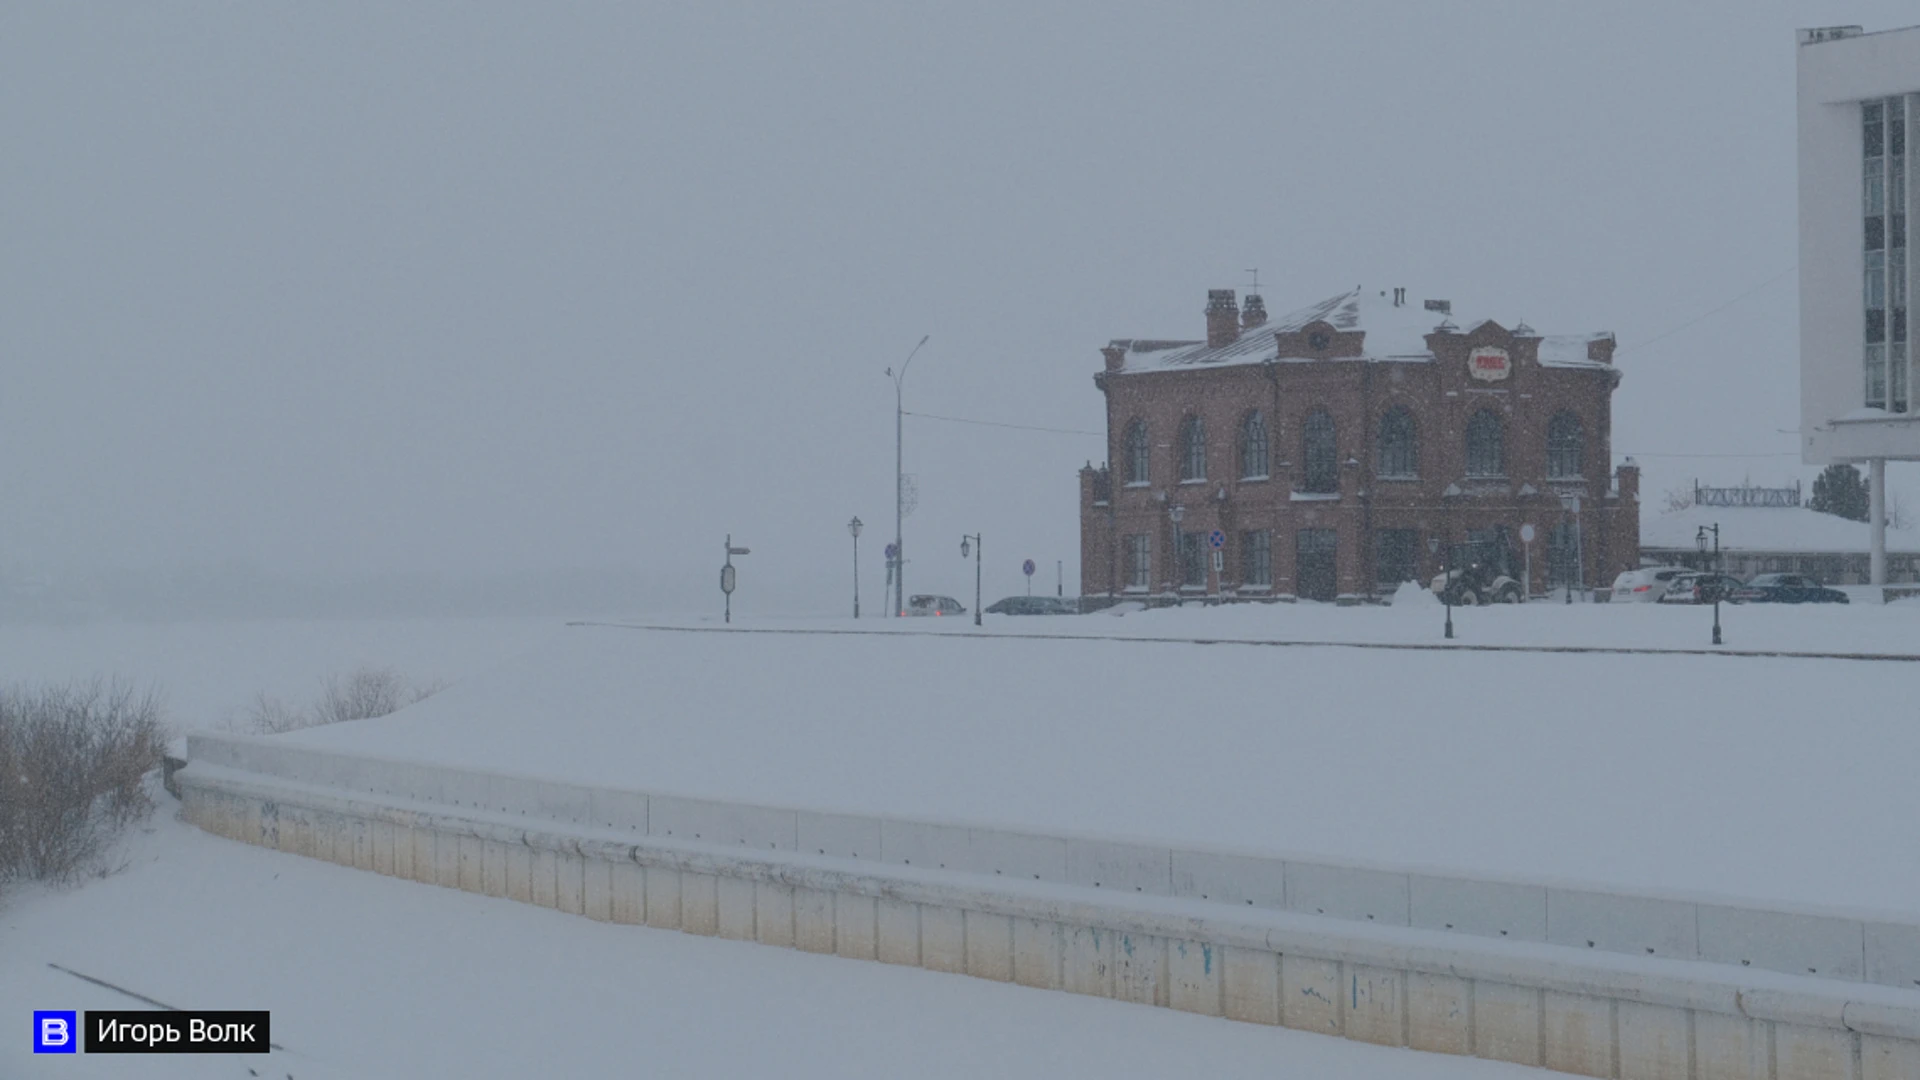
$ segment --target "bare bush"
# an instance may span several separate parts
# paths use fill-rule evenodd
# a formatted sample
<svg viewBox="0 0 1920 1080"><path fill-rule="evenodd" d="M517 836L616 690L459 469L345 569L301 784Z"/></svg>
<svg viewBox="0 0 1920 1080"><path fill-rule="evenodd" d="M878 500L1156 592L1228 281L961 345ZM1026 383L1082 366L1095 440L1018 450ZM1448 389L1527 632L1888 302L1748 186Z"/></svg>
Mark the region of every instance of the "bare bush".
<svg viewBox="0 0 1920 1080"><path fill-rule="evenodd" d="M445 687L439 682L415 684L390 668L364 666L349 673L332 675L323 682L320 695L310 707L302 711L262 692L241 716L245 727L255 733L272 734L313 726L380 717L431 696Z"/></svg>
<svg viewBox="0 0 1920 1080"><path fill-rule="evenodd" d="M56 687L0 689L0 880L66 880L86 869L108 846L119 831L153 810L143 777L162 763L167 735L157 697L122 684L95 681Z"/></svg>

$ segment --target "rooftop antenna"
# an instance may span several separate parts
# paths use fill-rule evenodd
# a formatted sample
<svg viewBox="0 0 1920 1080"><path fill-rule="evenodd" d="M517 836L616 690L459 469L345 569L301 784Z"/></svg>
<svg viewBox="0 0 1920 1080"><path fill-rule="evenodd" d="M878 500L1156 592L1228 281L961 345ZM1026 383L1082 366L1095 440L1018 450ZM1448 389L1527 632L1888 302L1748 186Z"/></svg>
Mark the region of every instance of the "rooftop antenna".
<svg viewBox="0 0 1920 1080"><path fill-rule="evenodd" d="M1251 275L1252 281L1249 291L1254 294L1259 294L1258 268L1251 268L1244 271Z"/></svg>

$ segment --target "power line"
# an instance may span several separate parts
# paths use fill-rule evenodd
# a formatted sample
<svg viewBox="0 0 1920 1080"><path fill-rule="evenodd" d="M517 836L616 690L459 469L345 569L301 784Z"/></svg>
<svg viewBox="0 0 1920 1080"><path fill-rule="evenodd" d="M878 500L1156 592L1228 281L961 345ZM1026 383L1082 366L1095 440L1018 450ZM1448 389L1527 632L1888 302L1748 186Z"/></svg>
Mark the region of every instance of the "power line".
<svg viewBox="0 0 1920 1080"><path fill-rule="evenodd" d="M1657 342L1691 327L1727 309L1770 286L1797 270L1797 263L1758 285L1736 296L1730 300L1690 320L1661 333L1651 338L1633 345L1620 348L1619 353L1644 349Z"/></svg>
<svg viewBox="0 0 1920 1080"><path fill-rule="evenodd" d="M1717 458L1742 459L1792 457L1801 456L1797 452L1751 453L1633 453L1625 455L1636 458Z"/></svg>
<svg viewBox="0 0 1920 1080"><path fill-rule="evenodd" d="M905 415L956 423L1012 429L1104 438L1106 433L1101 432L1073 429L1066 429L964 418L914 412L908 411Z"/></svg>

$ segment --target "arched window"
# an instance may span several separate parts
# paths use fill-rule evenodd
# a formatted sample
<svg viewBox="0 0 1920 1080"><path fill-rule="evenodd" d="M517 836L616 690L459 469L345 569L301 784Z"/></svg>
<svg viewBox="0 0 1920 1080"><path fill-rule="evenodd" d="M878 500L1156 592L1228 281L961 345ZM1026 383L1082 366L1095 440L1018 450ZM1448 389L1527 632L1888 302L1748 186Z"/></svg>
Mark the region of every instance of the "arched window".
<svg viewBox="0 0 1920 1080"><path fill-rule="evenodd" d="M1255 410L1247 415L1241 430L1240 451L1241 475L1244 479L1263 478L1269 475L1269 447L1267 429L1262 412Z"/></svg>
<svg viewBox="0 0 1920 1080"><path fill-rule="evenodd" d="M1471 477L1504 477L1506 473L1504 450L1504 426L1499 416L1491 410L1482 409L1474 414L1468 425L1466 439L1467 475Z"/></svg>
<svg viewBox="0 0 1920 1080"><path fill-rule="evenodd" d="M1322 409L1309 414L1302 427L1304 473L1301 491L1313 493L1332 493L1338 491L1338 468L1334 421L1330 413Z"/></svg>
<svg viewBox="0 0 1920 1080"><path fill-rule="evenodd" d="M1203 420L1197 416L1189 416L1182 424L1180 431L1180 480L1185 481L1198 481L1206 479L1206 439Z"/></svg>
<svg viewBox="0 0 1920 1080"><path fill-rule="evenodd" d="M1547 438L1547 475L1551 478L1577 478L1581 476L1583 465L1583 431L1581 421L1575 413L1563 411L1555 415L1550 421Z"/></svg>
<svg viewBox="0 0 1920 1080"><path fill-rule="evenodd" d="M1127 484L1146 484L1150 482L1150 449L1147 430L1143 421L1135 420L1128 426L1125 442L1126 480Z"/></svg>
<svg viewBox="0 0 1920 1080"><path fill-rule="evenodd" d="M1418 475L1418 459L1414 423L1411 413L1405 407L1394 407L1383 416L1380 423L1377 474L1383 477L1410 478Z"/></svg>

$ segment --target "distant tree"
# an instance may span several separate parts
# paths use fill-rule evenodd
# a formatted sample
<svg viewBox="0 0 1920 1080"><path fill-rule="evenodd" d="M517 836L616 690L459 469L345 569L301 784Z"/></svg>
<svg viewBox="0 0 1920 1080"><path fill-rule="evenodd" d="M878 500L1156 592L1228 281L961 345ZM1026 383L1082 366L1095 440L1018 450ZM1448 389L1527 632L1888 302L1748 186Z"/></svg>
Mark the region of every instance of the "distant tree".
<svg viewBox="0 0 1920 1080"><path fill-rule="evenodd" d="M1839 516L1854 521L1867 521L1869 517L1869 493L1867 483L1855 466L1844 463L1828 466L1813 482L1810 509Z"/></svg>
<svg viewBox="0 0 1920 1080"><path fill-rule="evenodd" d="M1692 487L1680 487L1667 490L1664 494L1665 510L1669 512L1676 512L1691 508L1694 504L1694 492Z"/></svg>

